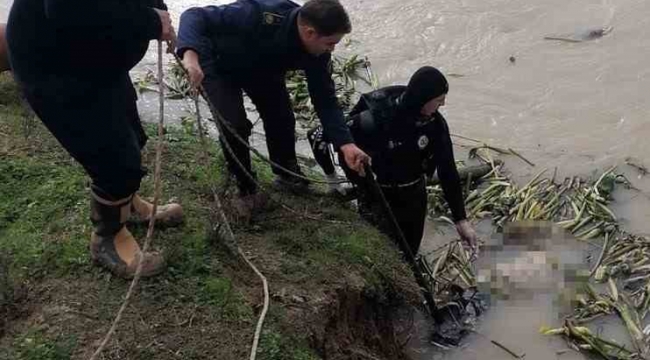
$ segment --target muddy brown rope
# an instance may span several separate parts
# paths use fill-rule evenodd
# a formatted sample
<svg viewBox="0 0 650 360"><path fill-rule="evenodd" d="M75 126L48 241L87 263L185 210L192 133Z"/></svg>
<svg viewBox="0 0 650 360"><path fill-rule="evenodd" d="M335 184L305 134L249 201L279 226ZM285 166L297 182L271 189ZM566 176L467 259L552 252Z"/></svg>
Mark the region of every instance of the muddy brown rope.
<svg viewBox="0 0 650 360"><path fill-rule="evenodd" d="M142 261L148 250L153 234L156 217L157 208L160 195L160 181L161 159L164 137L163 125L164 119L164 86L162 80L163 75L162 60L162 42L158 40L158 68L159 90L159 101L160 105L159 110L158 135L155 158L154 181L154 195L152 211L143 248L138 257L136 271L133 279L127 292L124 300L109 330L98 348L91 357L90 360L95 360L101 353L109 342L117 327L141 277L142 269Z"/></svg>

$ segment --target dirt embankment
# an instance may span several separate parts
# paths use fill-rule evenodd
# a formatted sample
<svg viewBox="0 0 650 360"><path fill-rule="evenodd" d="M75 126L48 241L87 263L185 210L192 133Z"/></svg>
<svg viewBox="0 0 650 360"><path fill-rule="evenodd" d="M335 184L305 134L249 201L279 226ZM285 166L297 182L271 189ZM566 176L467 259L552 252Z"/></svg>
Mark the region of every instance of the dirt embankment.
<svg viewBox="0 0 650 360"><path fill-rule="evenodd" d="M218 224L213 220L215 208L209 186L215 182L224 191L223 198L240 247L268 279L272 302L262 334L258 359L404 359L403 348L409 331L408 320L420 298L409 270L389 241L375 230L360 221L354 211L338 200L316 195L295 196L272 189L271 195L293 209L293 213L277 205L256 216L251 224L240 223L229 210L230 184L224 177L223 158L215 143L210 145L210 168L202 167L199 154L200 142L191 130L167 128L163 168L163 202L173 198L183 204L187 218L182 227L157 230L152 244L166 253L169 267L163 275L142 282L109 346L103 354L103 359L247 359L263 297L261 283L254 273L214 236ZM106 333L129 284L92 265L86 249L92 226L88 218L88 186L85 174L36 119L24 109L9 76L0 77L0 235L0 359L88 359ZM261 182L269 185L273 176L265 165L254 164ZM147 129L151 136L149 147L144 153L144 162L152 169L154 129ZM141 191L144 196L152 194L152 175L145 177ZM131 228L138 239L144 239L145 228Z"/></svg>

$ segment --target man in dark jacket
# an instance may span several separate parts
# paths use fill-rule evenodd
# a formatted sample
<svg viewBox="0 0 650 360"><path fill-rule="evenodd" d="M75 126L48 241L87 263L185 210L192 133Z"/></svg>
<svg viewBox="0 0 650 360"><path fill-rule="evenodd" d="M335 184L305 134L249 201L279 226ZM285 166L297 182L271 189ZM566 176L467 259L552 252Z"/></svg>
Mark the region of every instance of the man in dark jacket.
<svg viewBox="0 0 650 360"><path fill-rule="evenodd" d="M351 31L348 15L338 0L310 0L302 7L288 0L239 0L233 4L188 9L181 16L177 51L189 73L193 86L203 85L214 105L240 137L247 141L252 132L252 124L247 118L243 103L242 91L246 92L255 105L262 118L271 160L290 171L300 174L295 151L295 120L285 82L285 74L289 69L305 69L311 99L325 130L336 148L340 150L350 168L362 172L364 162L369 162L368 156L355 145L345 124L342 111L337 102L334 84L331 77L331 53L343 36ZM224 148L230 171L237 180L243 207L252 210L259 201L255 184ZM236 140L232 133L227 131L219 137L223 145L228 143L247 172L251 172L251 159L247 146ZM274 167L278 183L297 188L306 187L307 182Z"/></svg>
<svg viewBox="0 0 650 360"><path fill-rule="evenodd" d="M91 220L95 227L91 237L90 248L91 256L95 262L122 277L128 278L134 275L138 259L142 259L144 276L151 276L164 269L164 258L156 252L144 253L124 224L129 220L145 223L153 215L161 222L176 224L182 219L182 208L175 204L159 207L156 215L152 214L152 205L136 195L144 174L140 152L146 141L146 136L141 126L136 106L136 93L127 72L143 58L151 39L174 41L175 35L166 6L157 0L14 0L7 26L7 37L11 64L14 77L22 87L26 99L34 111L61 144L84 168L91 178Z"/></svg>
<svg viewBox="0 0 650 360"><path fill-rule="evenodd" d="M446 120L437 110L444 105L449 86L445 78L436 68L422 67L411 77L408 86L389 86L363 95L351 112L347 123L356 143L373 158L372 169L413 254L417 254L421 243L427 210L427 199L425 175L431 176L437 170L445 196L451 210L459 235L471 247L476 247L476 235L466 216L460 180L455 163L450 135ZM361 178L342 164L347 177L359 190L359 208L362 216L393 237L397 237L379 203L380 199L368 184L368 179ZM335 171L327 145L327 139L318 128L310 131L308 135L317 161L328 175Z"/></svg>

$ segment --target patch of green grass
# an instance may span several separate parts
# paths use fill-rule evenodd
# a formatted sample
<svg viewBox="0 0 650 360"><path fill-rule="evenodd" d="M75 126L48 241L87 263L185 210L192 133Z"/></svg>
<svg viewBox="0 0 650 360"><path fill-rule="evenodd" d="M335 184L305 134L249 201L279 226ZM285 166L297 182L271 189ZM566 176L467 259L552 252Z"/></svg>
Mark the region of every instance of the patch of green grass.
<svg viewBox="0 0 650 360"><path fill-rule="evenodd" d="M374 228L366 224L360 223L353 228L349 226L303 226L295 224L280 228L270 236L270 240L287 255L282 263L283 271L295 278L310 278L322 280L329 278L341 269L348 269L352 271L360 271L366 279L374 281L379 279L376 275L393 271L396 266L400 267L405 266L400 257L399 253L387 237L381 234Z"/></svg>
<svg viewBox="0 0 650 360"><path fill-rule="evenodd" d="M314 250L318 251L322 248L322 244L318 241L313 241L312 236L317 229L315 227L311 229L306 229L298 227L293 227L273 234L272 240L288 254L293 256L300 257L307 253L310 250Z"/></svg>
<svg viewBox="0 0 650 360"><path fill-rule="evenodd" d="M85 187L85 176L79 167L71 166L59 166L48 164L43 161L26 157L10 157L0 163L0 212L0 251L12 254L13 261L12 268L31 274L38 272L55 271L69 272L73 267L86 264L88 260L86 252L87 240L80 235L89 223L85 216L87 205Z"/></svg>
<svg viewBox="0 0 650 360"><path fill-rule="evenodd" d="M212 276L203 279L199 288L197 296L200 303L211 305L217 308L223 317L230 319L252 318L252 312L244 300L241 294L233 285L230 278Z"/></svg>
<svg viewBox="0 0 650 360"><path fill-rule="evenodd" d="M164 137L165 145L162 157L163 173L167 176L167 181L182 180L187 186L181 187L191 193L198 191L209 191L211 184L221 184L225 177L222 171L224 159L214 141L206 138L207 147L203 149L198 135L194 134L183 128L166 127ZM141 191L145 193L153 193L153 180L154 160L157 142L157 125L149 124L144 124L144 128L149 138L147 145L144 151L144 163L150 166L150 173L143 179ZM203 150L207 153L208 169L204 165L204 157Z"/></svg>
<svg viewBox="0 0 650 360"><path fill-rule="evenodd" d="M221 307L227 305L232 299L232 293L233 289L231 280L226 278L216 277L212 277L205 279L205 280L201 288L201 293L199 293L199 297L204 303Z"/></svg>
<svg viewBox="0 0 650 360"><path fill-rule="evenodd" d="M360 227L352 231L347 231L342 228L334 228L330 229L326 228L321 229L318 233L318 238L324 245L322 249L332 256L340 259L340 261L351 264L366 264L372 260L369 259L375 259L381 257L383 251L386 247L386 243L381 243L387 240L372 229Z"/></svg>
<svg viewBox="0 0 650 360"><path fill-rule="evenodd" d="M86 177L81 167L74 163L44 127L23 104L16 86L8 75L4 74L0 76L0 170L0 251L8 255L12 273L19 278L49 273L60 274L71 273L88 264L87 246L89 233L88 206L86 187Z"/></svg>
<svg viewBox="0 0 650 360"><path fill-rule="evenodd" d="M12 80L8 72L0 73L0 105L5 106L20 106L21 100L17 84Z"/></svg>
<svg viewBox="0 0 650 360"><path fill-rule="evenodd" d="M293 256L282 259L281 265L281 271L294 281L300 282L312 279L317 279L322 272L322 268L319 264L315 264L311 259L301 259Z"/></svg>
<svg viewBox="0 0 650 360"><path fill-rule="evenodd" d="M381 234L378 230L363 222L358 222L348 225L337 225L297 219L282 219L266 227L275 227L274 231L267 233L265 237L268 243L283 254L279 260L281 273L290 282L300 284L311 292L323 287L335 286L351 276L356 280L353 284L362 286L365 294L381 301L398 298L411 300L418 296L417 291L404 291L403 286L416 286L412 284L411 272L397 248L388 237ZM324 202L316 208L325 214L329 208L341 208L340 205ZM291 201L294 206L297 202Z"/></svg>
<svg viewBox="0 0 650 360"><path fill-rule="evenodd" d="M168 244L166 247L168 254L168 261L170 265L170 273L177 276L208 276L212 271L213 267L211 263L211 254L205 232L196 231L181 235L178 242ZM199 225L190 223L185 225L190 228L194 225Z"/></svg>
<svg viewBox="0 0 650 360"><path fill-rule="evenodd" d="M197 131L191 127L184 126L179 128L173 127L167 127L165 130L165 139L168 145L168 153L183 153L188 157L186 162L175 162L174 174L181 177L193 179L196 187L208 189L211 184L223 185L227 176L229 176L227 172L223 171L226 167L226 162L224 157L222 148L217 141L206 136L205 139L207 147L204 148ZM274 175L269 164L255 156L252 156L252 166L258 181L268 184L273 180ZM153 126L144 126L149 137L154 141L157 135L157 127ZM209 167L206 169L204 165L204 149L208 158ZM153 152L154 147L150 146L150 151Z"/></svg>
<svg viewBox="0 0 650 360"><path fill-rule="evenodd" d="M283 335L279 332L272 329L262 331L259 352L258 352L260 360L316 360L320 359L306 344L305 342L295 338L296 337L288 337Z"/></svg>
<svg viewBox="0 0 650 360"><path fill-rule="evenodd" d="M24 140L32 133L34 128L37 124L37 121L30 110L25 107L17 85L6 71L0 74L0 150L2 147L3 136L13 135L14 136L19 135ZM5 130L3 125L9 123L15 123L11 132L3 134L1 130Z"/></svg>
<svg viewBox="0 0 650 360"><path fill-rule="evenodd" d="M41 331L35 330L31 330L16 340L14 345L16 360L65 360L70 359L72 350L77 340L72 337L60 337L56 339L48 339Z"/></svg>

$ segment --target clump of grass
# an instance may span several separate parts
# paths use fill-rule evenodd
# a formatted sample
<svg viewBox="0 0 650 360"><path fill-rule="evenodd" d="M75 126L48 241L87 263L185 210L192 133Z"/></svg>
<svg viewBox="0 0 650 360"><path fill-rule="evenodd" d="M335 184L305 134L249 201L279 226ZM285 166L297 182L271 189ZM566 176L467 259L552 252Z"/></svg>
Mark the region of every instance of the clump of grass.
<svg viewBox="0 0 650 360"><path fill-rule="evenodd" d="M261 360L314 360L321 359L307 346L301 341L289 336L287 336L273 329L269 329L262 332L259 354Z"/></svg>
<svg viewBox="0 0 650 360"><path fill-rule="evenodd" d="M251 309L247 305L240 291L234 287L231 279L223 277L210 276L202 280L197 294L200 303L207 304L216 307L219 313L224 317L228 319L252 319L253 315Z"/></svg>
<svg viewBox="0 0 650 360"><path fill-rule="evenodd" d="M66 360L70 359L76 340L72 337L67 337L61 336L54 339L47 338L42 331L36 329L32 329L17 339L14 345L15 353L14 355L16 360Z"/></svg>

